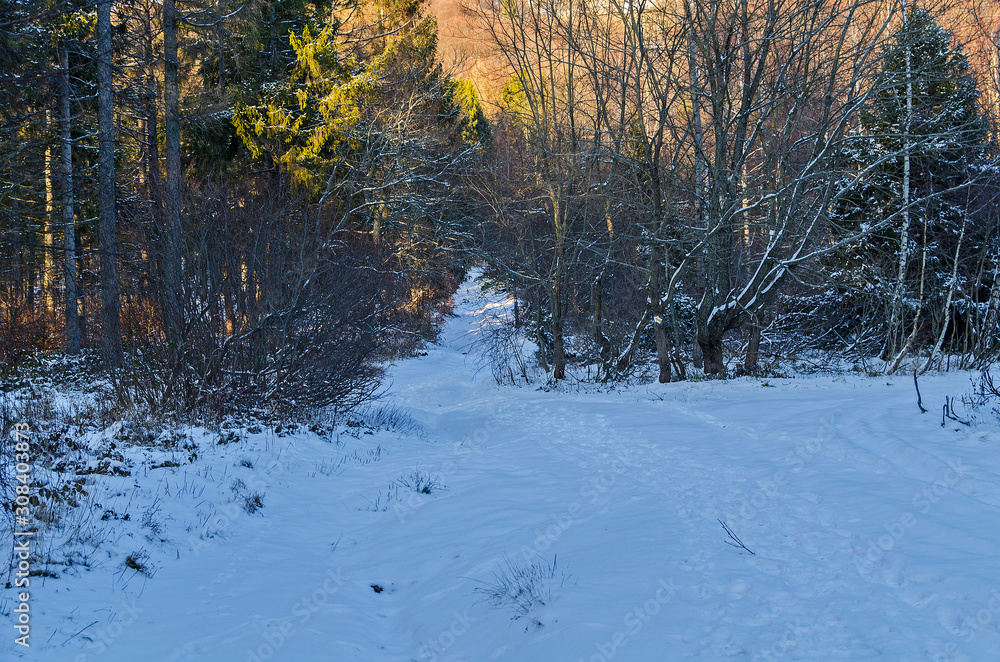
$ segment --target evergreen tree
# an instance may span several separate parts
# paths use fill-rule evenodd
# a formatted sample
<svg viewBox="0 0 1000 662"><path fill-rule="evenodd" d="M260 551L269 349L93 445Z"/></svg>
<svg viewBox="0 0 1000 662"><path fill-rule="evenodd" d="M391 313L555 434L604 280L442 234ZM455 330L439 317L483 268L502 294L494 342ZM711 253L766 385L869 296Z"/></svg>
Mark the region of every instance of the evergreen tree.
<svg viewBox="0 0 1000 662"><path fill-rule="evenodd" d="M978 108L979 89L976 80L972 77L967 56L951 34L937 23L933 14L924 9L913 10L886 50L881 73L874 82L876 92L869 106L862 114L861 125L864 133L873 137L880 151L899 155L887 168L890 175L898 179L904 152L904 141L909 140L909 150L915 183L934 178L947 181L963 177L968 157L974 153L985 137L985 127ZM912 83L912 110L907 107L907 81ZM909 71L906 65L909 50Z"/></svg>
<svg viewBox="0 0 1000 662"><path fill-rule="evenodd" d="M979 91L963 50L926 9L914 10L886 48L881 73L873 82L875 93L861 116L860 134L845 154L861 170L876 169L871 184L839 206L834 216L840 228L854 230L859 223L876 222L897 213L901 205L904 161L909 155L914 200L934 205L933 196L962 185L968 173L968 168L986 137L986 127L978 108ZM908 80L911 84L911 108L907 110ZM909 54L909 76L907 69L907 50Z"/></svg>
<svg viewBox="0 0 1000 662"><path fill-rule="evenodd" d="M257 102L239 105L233 123L254 157L271 160L292 183L311 192L329 211L335 210L355 227L368 229L376 240L409 234L407 242L412 244L420 220L441 219L445 203L453 194L451 185L463 176L462 163L471 164L471 157L489 142L490 130L472 85L446 76L436 60L437 26L433 17L422 18L405 10L384 13L386 21L366 24L359 39L358 31L334 18L317 32L307 26L301 34L289 37L298 59L287 79L269 87Z"/></svg>
<svg viewBox="0 0 1000 662"><path fill-rule="evenodd" d="M881 70L872 83L874 93L861 115L859 135L843 155L869 176L869 182L840 201L830 216L835 238L867 228L880 228L862 242L836 254L834 277L857 298L890 303L894 307L886 310L888 338L883 356L887 360L897 356L901 346L898 334L910 331L903 318L920 324L919 309L942 300L950 285L953 260L969 253L958 249L969 214L966 191L974 177L971 167L980 155L988 133L978 105L979 91L963 49L927 9L913 9L885 48Z"/></svg>

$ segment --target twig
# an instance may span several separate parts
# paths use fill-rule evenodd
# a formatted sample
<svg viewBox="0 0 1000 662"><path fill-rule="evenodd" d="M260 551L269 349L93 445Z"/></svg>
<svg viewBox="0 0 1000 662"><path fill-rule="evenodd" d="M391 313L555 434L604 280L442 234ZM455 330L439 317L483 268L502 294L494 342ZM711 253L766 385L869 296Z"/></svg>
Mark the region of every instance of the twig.
<svg viewBox="0 0 1000 662"><path fill-rule="evenodd" d="M950 419L968 427L971 427L971 422L957 417L954 412L954 398L949 398L946 396L943 408L942 420L941 427L945 427L946 423L945 418Z"/></svg>
<svg viewBox="0 0 1000 662"><path fill-rule="evenodd" d="M724 541L728 544L732 545L732 546L741 548L749 552L750 554L755 555L755 553L751 550L741 541L727 524L724 520L718 519L717 521L720 523L731 539L736 542Z"/></svg>
<svg viewBox="0 0 1000 662"><path fill-rule="evenodd" d="M915 368L913 375L913 379L917 395L917 403L918 407L922 413L927 413L927 410L923 407L917 379L917 372Z"/></svg>
<svg viewBox="0 0 1000 662"><path fill-rule="evenodd" d="M94 621L89 624L67 639L60 646L64 646L70 641L100 621Z"/></svg>

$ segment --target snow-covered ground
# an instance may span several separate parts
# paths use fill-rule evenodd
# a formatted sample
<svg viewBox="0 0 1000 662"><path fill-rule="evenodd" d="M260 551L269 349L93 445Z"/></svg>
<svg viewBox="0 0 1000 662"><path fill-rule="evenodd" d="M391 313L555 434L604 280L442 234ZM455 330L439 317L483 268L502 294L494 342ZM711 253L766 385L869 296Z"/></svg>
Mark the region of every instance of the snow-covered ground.
<svg viewBox="0 0 1000 662"><path fill-rule="evenodd" d="M969 374L928 375L919 385L930 413L918 414L912 377L819 376L677 383L604 390L563 385L556 389L499 387L477 358L479 326L487 302L471 282L456 295L456 314L428 354L393 365L389 393L368 415L393 421L377 430L355 425L328 435L251 431L229 444L204 431L192 431L175 467L133 450L133 476L106 478L91 490L89 509L109 516L91 518L92 535L103 541L96 553L52 579L32 578L31 649L16 647L9 627L5 657L36 660L376 661L830 660L1000 660L1000 427L988 410L973 427L940 424L943 399L970 391ZM526 584L520 596L501 587L504 579ZM151 568L143 575L124 563L132 559ZM261 509L241 507L261 495Z"/></svg>

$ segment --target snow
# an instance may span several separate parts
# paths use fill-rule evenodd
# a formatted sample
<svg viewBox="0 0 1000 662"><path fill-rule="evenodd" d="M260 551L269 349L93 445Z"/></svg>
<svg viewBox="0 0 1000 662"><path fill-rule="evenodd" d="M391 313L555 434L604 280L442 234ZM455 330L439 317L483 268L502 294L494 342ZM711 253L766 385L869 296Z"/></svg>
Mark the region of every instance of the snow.
<svg viewBox="0 0 1000 662"><path fill-rule="evenodd" d="M391 388L370 413L396 420L395 429L341 428L335 434L252 432L227 445L205 430L188 431L199 456L176 467L151 468L163 458L132 450L133 476L101 478L91 491L94 505L131 518L96 522L102 545L84 565L65 568L58 579L32 578L32 649L15 646L9 633L6 658L36 660L202 660L216 662L267 660L541 660L1000 660L1000 459L997 417L980 411L974 425L942 424L932 405L969 391L968 373L922 377L920 391L931 412L919 415L911 377L817 376L643 385L606 389L566 383L554 389L500 387L483 367L478 339L483 316L497 312L498 297L484 297L471 280L456 295L456 314L426 356L399 361L391 370ZM541 571L534 587L542 602L523 610L486 599L499 574L533 565ZM126 555L144 550L155 568L151 578L124 566ZM427 495L400 484L416 472L435 483ZM264 507L252 515L239 504L253 492L262 493ZM722 522L746 545L734 545Z"/></svg>

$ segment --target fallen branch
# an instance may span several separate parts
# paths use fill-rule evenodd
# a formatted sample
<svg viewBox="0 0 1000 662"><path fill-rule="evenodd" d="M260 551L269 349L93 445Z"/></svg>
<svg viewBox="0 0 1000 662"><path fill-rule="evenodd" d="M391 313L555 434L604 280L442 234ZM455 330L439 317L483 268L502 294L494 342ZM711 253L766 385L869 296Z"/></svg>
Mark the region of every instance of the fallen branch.
<svg viewBox="0 0 1000 662"><path fill-rule="evenodd" d="M732 546L741 548L749 552L750 554L755 555L755 553L751 550L741 541L727 524L724 520L718 519L719 522L732 540L736 542L724 541L728 544L732 545Z"/></svg>

